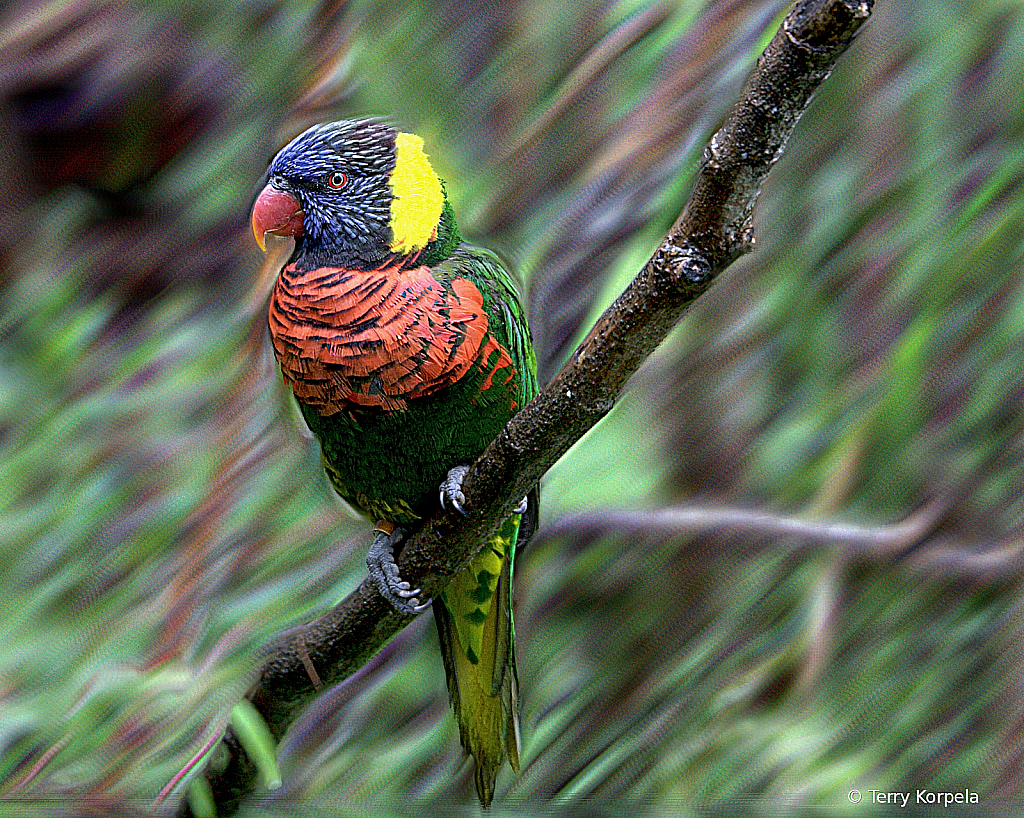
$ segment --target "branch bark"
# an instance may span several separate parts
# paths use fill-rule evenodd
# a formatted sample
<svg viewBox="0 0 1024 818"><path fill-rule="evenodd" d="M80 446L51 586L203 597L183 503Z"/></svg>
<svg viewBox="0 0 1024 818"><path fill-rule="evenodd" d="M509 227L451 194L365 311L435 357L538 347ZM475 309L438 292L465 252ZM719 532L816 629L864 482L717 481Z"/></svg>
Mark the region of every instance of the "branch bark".
<svg viewBox="0 0 1024 818"><path fill-rule="evenodd" d="M690 306L732 261L753 248L752 221L754 204L770 168L780 156L804 108L870 14L872 0L802 0L786 18L758 62L729 118L710 141L688 202L673 227L626 291L606 312L554 380L514 418L473 466L464 484L468 519L439 512L404 545L398 561L402 576L432 597L468 562L506 516L561 456L609 411L628 379L669 333ZM311 661L323 685L333 685L362 667L383 645L412 620L398 613L366 582L319 620L284 635L270 647L260 676L248 696L279 741L297 714L318 692L306 668ZM255 786L256 769L229 730L218 763L211 763L205 774L221 813L234 812L241 797Z"/></svg>

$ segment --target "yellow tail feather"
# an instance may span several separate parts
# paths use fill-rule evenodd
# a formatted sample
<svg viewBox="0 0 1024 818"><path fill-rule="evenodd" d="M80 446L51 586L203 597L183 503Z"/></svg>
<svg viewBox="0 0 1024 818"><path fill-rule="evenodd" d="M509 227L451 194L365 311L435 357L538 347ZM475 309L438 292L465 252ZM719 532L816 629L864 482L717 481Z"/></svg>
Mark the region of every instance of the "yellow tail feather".
<svg viewBox="0 0 1024 818"><path fill-rule="evenodd" d="M450 697L459 727L462 744L475 759L477 793L486 807L493 800L495 779L505 758L514 770L519 770L518 683L515 659L511 598L511 573L520 516L513 515L483 550L434 602L434 609Z"/></svg>

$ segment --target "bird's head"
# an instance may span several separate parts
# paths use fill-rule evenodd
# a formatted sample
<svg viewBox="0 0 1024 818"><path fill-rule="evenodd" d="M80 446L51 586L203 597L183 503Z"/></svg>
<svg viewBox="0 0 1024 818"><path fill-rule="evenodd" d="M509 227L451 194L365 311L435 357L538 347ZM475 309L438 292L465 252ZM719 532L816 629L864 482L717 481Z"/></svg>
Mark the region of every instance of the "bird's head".
<svg viewBox="0 0 1024 818"><path fill-rule="evenodd" d="M354 120L315 125L288 143L270 163L267 184L255 201L252 216L253 231L262 250L267 233L296 237L295 261L310 266L343 266L366 269L378 266L392 256L417 258L429 264L446 257L459 240L453 216L441 183L424 152L422 139L374 120Z"/></svg>

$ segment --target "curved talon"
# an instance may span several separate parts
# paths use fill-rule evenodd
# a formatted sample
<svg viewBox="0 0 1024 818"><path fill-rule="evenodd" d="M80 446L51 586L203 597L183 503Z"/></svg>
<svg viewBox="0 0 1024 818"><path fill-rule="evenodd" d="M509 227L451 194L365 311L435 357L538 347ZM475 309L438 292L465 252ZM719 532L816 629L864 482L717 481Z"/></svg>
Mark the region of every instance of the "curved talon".
<svg viewBox="0 0 1024 818"><path fill-rule="evenodd" d="M377 589L396 611L405 615L414 615L422 612L432 605L431 598L421 603L419 597L422 592L419 588L413 589L407 581L401 580L398 567L394 559L394 547L404 536L403 529L397 528L383 521L374 528L374 540L366 559L370 578Z"/></svg>
<svg viewBox="0 0 1024 818"><path fill-rule="evenodd" d="M440 503L442 508L447 510L449 506L463 516L469 516L463 506L467 499L462 490L462 485L470 466L461 465L452 468L440 486Z"/></svg>
<svg viewBox="0 0 1024 818"><path fill-rule="evenodd" d="M411 608L411 612L414 614L419 614L431 607L433 600L428 598L425 602L417 604L411 604L415 602L418 603L418 600L410 600Z"/></svg>
<svg viewBox="0 0 1024 818"><path fill-rule="evenodd" d="M514 513L522 515L527 511L528 507L528 496L524 497L514 510Z"/></svg>

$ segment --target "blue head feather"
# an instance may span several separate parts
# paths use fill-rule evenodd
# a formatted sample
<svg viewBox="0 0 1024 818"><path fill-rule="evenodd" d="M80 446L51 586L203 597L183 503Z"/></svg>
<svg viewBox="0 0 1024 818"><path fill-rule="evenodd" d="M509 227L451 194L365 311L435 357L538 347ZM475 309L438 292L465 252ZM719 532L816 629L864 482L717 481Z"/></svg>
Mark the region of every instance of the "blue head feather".
<svg viewBox="0 0 1024 818"><path fill-rule="evenodd" d="M337 121L313 126L286 145L273 160L268 171L270 185L294 195L305 213L303 235L297 240L295 260L300 267L339 266L374 267L387 257L392 236L390 227L392 194L389 180L395 165L396 130L378 120ZM346 174L346 182L340 190L331 189L327 181L337 172Z"/></svg>

